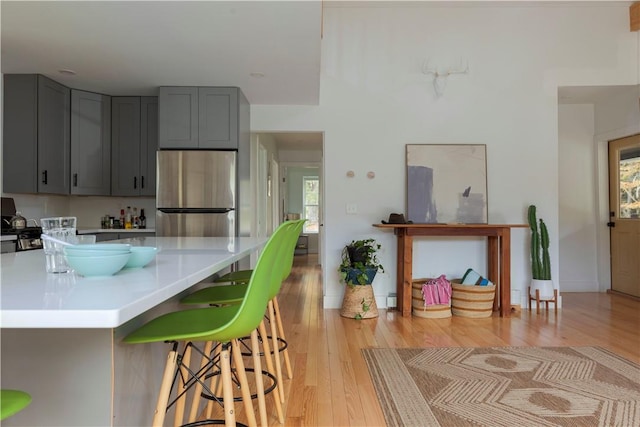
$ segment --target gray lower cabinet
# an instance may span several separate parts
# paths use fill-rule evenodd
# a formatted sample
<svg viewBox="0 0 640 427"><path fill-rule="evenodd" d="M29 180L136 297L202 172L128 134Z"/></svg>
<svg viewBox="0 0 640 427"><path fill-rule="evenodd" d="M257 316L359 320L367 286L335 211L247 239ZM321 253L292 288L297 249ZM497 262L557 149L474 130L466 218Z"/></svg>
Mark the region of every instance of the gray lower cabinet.
<svg viewBox="0 0 640 427"><path fill-rule="evenodd" d="M249 136L249 105L247 99L239 88L235 87L161 87L159 93L159 149L239 149L241 139Z"/></svg>
<svg viewBox="0 0 640 427"><path fill-rule="evenodd" d="M16 240L6 240L0 242L0 253L12 253L16 251Z"/></svg>
<svg viewBox="0 0 640 427"><path fill-rule="evenodd" d="M71 90L71 194L84 195L110 195L111 159L111 96L77 90Z"/></svg>
<svg viewBox="0 0 640 427"><path fill-rule="evenodd" d="M119 238L119 234L117 233L96 233L96 242L100 242L114 240L118 240Z"/></svg>
<svg viewBox="0 0 640 427"><path fill-rule="evenodd" d="M3 191L11 193L36 193L69 194L70 180L70 89L52 80L38 74L4 74L3 115Z"/></svg>
<svg viewBox="0 0 640 427"><path fill-rule="evenodd" d="M150 237L155 237L155 232L146 232L142 230L141 231L121 233L113 232L114 233L109 232L105 233L96 233L96 242L111 241L111 240L128 239Z"/></svg>
<svg viewBox="0 0 640 427"><path fill-rule="evenodd" d="M156 166L156 153L158 145L158 104L157 97L112 97L112 141L111 194L117 196L155 196Z"/></svg>

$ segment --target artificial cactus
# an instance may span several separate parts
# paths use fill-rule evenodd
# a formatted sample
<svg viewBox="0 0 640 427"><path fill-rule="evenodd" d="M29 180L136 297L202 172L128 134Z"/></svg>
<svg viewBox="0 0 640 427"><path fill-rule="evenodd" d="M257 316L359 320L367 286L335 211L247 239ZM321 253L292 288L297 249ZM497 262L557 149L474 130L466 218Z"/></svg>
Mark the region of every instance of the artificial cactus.
<svg viewBox="0 0 640 427"><path fill-rule="evenodd" d="M528 209L528 221L531 231L531 252L532 274L532 279L545 280L551 280L550 258L549 251L549 238L546 225L542 219L539 220L540 226L538 230L538 221L536 217L536 206L530 205Z"/></svg>
<svg viewBox="0 0 640 427"><path fill-rule="evenodd" d="M530 205L528 209L528 221L531 231L531 254L532 276L534 279L540 276L541 265L539 255L539 234L537 225L536 212L536 208L534 205Z"/></svg>
<svg viewBox="0 0 640 427"><path fill-rule="evenodd" d="M542 252L542 261L541 280L551 280L550 258L549 251L549 238L547 229L546 225L542 219L540 219L540 233L541 237L540 241Z"/></svg>

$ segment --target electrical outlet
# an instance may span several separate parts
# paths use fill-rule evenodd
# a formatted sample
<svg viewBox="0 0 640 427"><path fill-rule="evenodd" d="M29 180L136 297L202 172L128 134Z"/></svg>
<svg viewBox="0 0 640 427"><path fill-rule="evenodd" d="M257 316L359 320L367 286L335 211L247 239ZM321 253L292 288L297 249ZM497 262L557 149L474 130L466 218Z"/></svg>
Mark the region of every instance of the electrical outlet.
<svg viewBox="0 0 640 427"><path fill-rule="evenodd" d="M346 213L349 214L357 214L357 204L354 203L350 203L346 205Z"/></svg>

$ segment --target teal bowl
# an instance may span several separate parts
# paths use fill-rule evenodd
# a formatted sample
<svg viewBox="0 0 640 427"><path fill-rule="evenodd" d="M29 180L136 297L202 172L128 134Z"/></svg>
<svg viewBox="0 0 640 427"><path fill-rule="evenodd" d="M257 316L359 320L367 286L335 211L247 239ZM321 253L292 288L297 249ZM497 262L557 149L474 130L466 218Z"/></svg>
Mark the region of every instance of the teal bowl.
<svg viewBox="0 0 640 427"><path fill-rule="evenodd" d="M125 268L140 268L145 266L155 258L157 251L157 247L139 246L131 246L131 255L128 261L125 266Z"/></svg>
<svg viewBox="0 0 640 427"><path fill-rule="evenodd" d="M71 247L65 247L63 252L67 255L75 257L92 257L108 255L118 255L129 254L132 252L128 249L116 250L75 250Z"/></svg>
<svg viewBox="0 0 640 427"><path fill-rule="evenodd" d="M66 252L93 251L97 250L102 251L126 251L130 250L131 246L130 244L114 243L97 243L95 244L85 244L69 246L64 247Z"/></svg>
<svg viewBox="0 0 640 427"><path fill-rule="evenodd" d="M76 256L67 254L65 257L69 266L77 273L85 277L96 276L109 276L115 274L123 268L131 256L131 253L117 254L107 253L95 256Z"/></svg>

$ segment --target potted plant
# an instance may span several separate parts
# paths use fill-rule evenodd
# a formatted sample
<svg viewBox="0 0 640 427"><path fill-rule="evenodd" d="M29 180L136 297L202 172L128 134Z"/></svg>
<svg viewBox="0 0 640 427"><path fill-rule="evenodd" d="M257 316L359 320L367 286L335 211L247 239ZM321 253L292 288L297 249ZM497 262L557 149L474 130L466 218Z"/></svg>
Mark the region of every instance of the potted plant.
<svg viewBox="0 0 640 427"><path fill-rule="evenodd" d="M543 220L536 217L536 205L530 205L528 209L528 221L531 231L531 251L532 281L529 293L531 298L536 299L536 291L538 291L538 298L541 300L553 300L555 296L553 283L551 279L551 273L549 249L549 239L547 227Z"/></svg>
<svg viewBox="0 0 640 427"><path fill-rule="evenodd" d="M379 262L377 256L377 251L382 247L373 239L365 239L361 240L354 240L343 248L341 256L341 263L338 270L341 275L341 280L345 283L350 286L371 284L375 276L378 271L384 272L384 268Z"/></svg>
<svg viewBox="0 0 640 427"><path fill-rule="evenodd" d="M384 268L380 263L377 257L377 252L382 246L374 240L370 239L354 240L343 248L341 255L341 262L338 269L342 283L347 284L340 314L344 317L359 319L377 317L378 313L372 286L371 285L378 271L384 272Z"/></svg>

